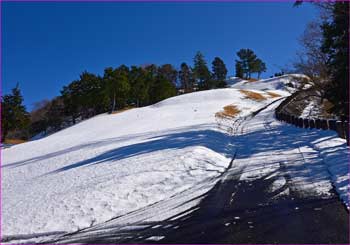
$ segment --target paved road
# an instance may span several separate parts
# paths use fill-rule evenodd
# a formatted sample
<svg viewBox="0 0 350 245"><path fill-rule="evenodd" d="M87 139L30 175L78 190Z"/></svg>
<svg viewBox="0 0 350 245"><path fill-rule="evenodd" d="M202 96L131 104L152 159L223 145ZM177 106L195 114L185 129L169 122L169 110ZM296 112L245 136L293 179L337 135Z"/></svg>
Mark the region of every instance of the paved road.
<svg viewBox="0 0 350 245"><path fill-rule="evenodd" d="M137 224L141 227L145 225L149 227L142 229L132 228L113 233L102 233L102 235L92 236L88 233L83 236L78 235L75 239L70 238L69 243L77 242L90 243L338 243L349 243L349 214L334 193L328 198L300 198L292 194L278 199L272 198L286 187L282 187L272 193L268 191L274 179L265 177L251 182L241 182L233 178L225 178L226 180L217 183L214 188L210 190L198 206L193 207L193 212L174 220L170 218L161 222Z"/></svg>

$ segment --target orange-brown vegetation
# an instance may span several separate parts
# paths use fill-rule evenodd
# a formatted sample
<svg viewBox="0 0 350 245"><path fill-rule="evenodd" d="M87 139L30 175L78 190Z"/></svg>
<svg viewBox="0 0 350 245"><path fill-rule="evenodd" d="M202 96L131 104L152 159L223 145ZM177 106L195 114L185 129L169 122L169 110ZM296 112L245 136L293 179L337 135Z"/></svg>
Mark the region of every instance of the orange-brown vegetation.
<svg viewBox="0 0 350 245"><path fill-rule="evenodd" d="M126 111L132 109L136 107L128 106L130 107L126 107L122 109L115 111L114 111L110 114L118 114Z"/></svg>
<svg viewBox="0 0 350 245"><path fill-rule="evenodd" d="M280 97L282 96L276 93L271 92L267 92L267 93L271 98L275 98Z"/></svg>
<svg viewBox="0 0 350 245"><path fill-rule="evenodd" d="M258 101L266 100L266 97L265 97L259 93L254 92L246 90L241 90L239 91L247 96L245 97L253 100Z"/></svg>
<svg viewBox="0 0 350 245"><path fill-rule="evenodd" d="M216 113L215 116L215 117L224 118L231 118L236 117L234 116L240 112L240 111L236 106L232 105L228 105L223 108L225 110Z"/></svg>
<svg viewBox="0 0 350 245"><path fill-rule="evenodd" d="M248 79L247 80L247 81L251 82L255 82L260 80L254 78L250 78Z"/></svg>
<svg viewBox="0 0 350 245"><path fill-rule="evenodd" d="M27 142L25 141L27 140L15 139L5 139L4 142L6 144L12 144L10 145L15 144L19 144Z"/></svg>

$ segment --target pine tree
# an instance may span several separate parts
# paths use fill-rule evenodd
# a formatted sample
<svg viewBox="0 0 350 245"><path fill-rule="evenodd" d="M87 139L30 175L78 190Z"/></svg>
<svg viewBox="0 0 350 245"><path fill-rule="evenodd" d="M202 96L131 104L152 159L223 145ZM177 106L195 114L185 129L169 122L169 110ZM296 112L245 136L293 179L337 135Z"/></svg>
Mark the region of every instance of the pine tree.
<svg viewBox="0 0 350 245"><path fill-rule="evenodd" d="M241 78L245 77L244 76L243 67L242 69L242 64L241 62L236 60L235 69L236 72L235 76Z"/></svg>
<svg viewBox="0 0 350 245"><path fill-rule="evenodd" d="M178 73L176 69L170 64L165 64L158 68L158 74L162 75L162 76L170 82L174 84L175 87L177 84L177 77Z"/></svg>
<svg viewBox="0 0 350 245"><path fill-rule="evenodd" d="M161 75L158 75L155 79L150 90L150 97L151 103L156 103L160 101L176 95L176 89L174 85L169 81Z"/></svg>
<svg viewBox="0 0 350 245"><path fill-rule="evenodd" d="M2 97L1 106L2 121L1 123L2 143L10 131L17 130L22 130L28 128L29 124L29 115L23 103L23 97L19 88L18 83L15 88L12 90L12 94L9 94Z"/></svg>
<svg viewBox="0 0 350 245"><path fill-rule="evenodd" d="M194 77L197 83L200 90L202 90L209 89L210 75L210 73L208 69L207 64L203 55L201 52L197 52L197 53L194 58L194 66L193 71Z"/></svg>
<svg viewBox="0 0 350 245"><path fill-rule="evenodd" d="M131 87L130 94L130 100L134 103L135 103L137 107L147 105L149 101L149 86L147 74L147 71L139 67L133 66L132 65L129 75L129 82Z"/></svg>
<svg viewBox="0 0 350 245"><path fill-rule="evenodd" d="M62 90L61 91L61 95L63 100L64 106L64 112L65 116L71 117L72 123L74 124L76 123L76 119L80 116L81 101L80 100L80 80L76 80L72 82L67 86L64 86Z"/></svg>
<svg viewBox="0 0 350 245"><path fill-rule="evenodd" d="M251 78L251 74L256 73L258 73L258 78L260 78L261 73L266 71L266 65L261 59L257 58L256 54L250 49L242 49L237 52L237 56L239 57L239 60L236 60L236 76L242 78L249 79Z"/></svg>
<svg viewBox="0 0 350 245"><path fill-rule="evenodd" d="M128 75L125 70L123 66L114 70L111 68L106 68L103 80L104 79L106 86L105 91L110 101L110 112L111 112L115 111L118 107L118 109L122 108L126 105L127 99L128 94L130 90L130 86L128 80Z"/></svg>
<svg viewBox="0 0 350 245"><path fill-rule="evenodd" d="M213 73L212 74L212 78L214 81L213 87L216 88L222 88L226 86L226 82L225 80L227 75L227 71L226 66L222 60L218 57L215 57L212 63L212 69Z"/></svg>
<svg viewBox="0 0 350 245"><path fill-rule="evenodd" d="M181 86L184 90L185 93L192 92L194 88L193 89L194 85L193 76L191 69L186 63L182 63L180 69L179 74L179 78L181 85Z"/></svg>
<svg viewBox="0 0 350 245"><path fill-rule="evenodd" d="M237 52L237 56L241 59L239 61L235 61L241 63L242 70L244 75L244 78L250 79L254 69L255 62L257 58L257 57L254 52L250 49L242 49Z"/></svg>
<svg viewBox="0 0 350 245"><path fill-rule="evenodd" d="M78 92L81 114L83 118L88 118L104 111L108 106L108 102L104 95L102 78L91 73L84 71L80 76L79 84L80 86L80 90L75 92ZM121 70L125 70L122 67Z"/></svg>
<svg viewBox="0 0 350 245"><path fill-rule="evenodd" d="M266 72L266 65L261 59L257 58L252 64L251 72L253 73L257 73L258 75L258 79L260 79L260 77L261 73Z"/></svg>

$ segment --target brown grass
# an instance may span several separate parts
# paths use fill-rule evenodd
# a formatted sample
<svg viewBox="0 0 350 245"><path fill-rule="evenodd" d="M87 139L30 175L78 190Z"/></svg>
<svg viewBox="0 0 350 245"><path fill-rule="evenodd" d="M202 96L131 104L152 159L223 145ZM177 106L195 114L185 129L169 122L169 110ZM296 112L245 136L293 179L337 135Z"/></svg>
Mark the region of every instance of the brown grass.
<svg viewBox="0 0 350 245"><path fill-rule="evenodd" d="M245 97L253 100L258 101L266 100L266 97L265 97L259 93L254 92L246 90L241 90L239 91L247 96Z"/></svg>
<svg viewBox="0 0 350 245"><path fill-rule="evenodd" d="M25 141L27 140L15 139L5 139L4 142L6 144L19 144L27 142Z"/></svg>
<svg viewBox="0 0 350 245"><path fill-rule="evenodd" d="M267 93L271 98L275 98L280 97L282 96L276 93L271 92L267 92Z"/></svg>
<svg viewBox="0 0 350 245"><path fill-rule="evenodd" d="M246 80L250 82L254 82L258 81L258 79L252 78Z"/></svg>
<svg viewBox="0 0 350 245"><path fill-rule="evenodd" d="M231 118L236 117L234 116L240 112L240 111L236 106L232 105L228 105L223 108L225 110L216 113L215 116L215 117L224 118Z"/></svg>
<svg viewBox="0 0 350 245"><path fill-rule="evenodd" d="M114 111L110 114L118 114L126 111L132 109L136 107L128 106L130 107L126 107L122 109L115 111Z"/></svg>

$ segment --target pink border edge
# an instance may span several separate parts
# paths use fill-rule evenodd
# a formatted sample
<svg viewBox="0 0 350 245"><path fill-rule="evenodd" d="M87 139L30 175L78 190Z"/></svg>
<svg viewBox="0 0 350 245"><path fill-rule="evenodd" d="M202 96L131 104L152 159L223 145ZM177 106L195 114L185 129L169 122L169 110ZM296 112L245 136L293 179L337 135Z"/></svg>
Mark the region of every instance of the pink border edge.
<svg viewBox="0 0 350 245"><path fill-rule="evenodd" d="M199 3L204 2L295 2L291 0L0 0L0 98L2 95L2 36L2 3L5 2L97 2L126 2L124 3L131 2L155 2L164 3L179 2L183 3L188 2L195 2ZM2 148L0 148L0 242L2 237L2 197L2 166ZM1 131L1 103L0 105L0 133ZM255 244L236 244L239 245L257 245ZM304 0L304 2L312 2L312 0ZM350 158L349 161L349 176L350 174ZM293 244L278 244L281 245L295 245ZM348 61L350 64L350 55ZM297 244L300 245L307 245L305 244ZM349 72L349 78L350 76L350 70ZM349 221L349 227L350 225L350 219ZM349 239L350 237L350 231L349 233ZM142 243L137 245L143 245ZM195 243L190 245L196 245ZM1 140L0 138L0 143L2 143ZM127 244L130 245L135 245L133 244ZM109 243L105 245L110 245ZM323 245L322 243L318 245ZM337 243L333 245L338 245ZM350 1L350 0L346 0L346 1Z"/></svg>

